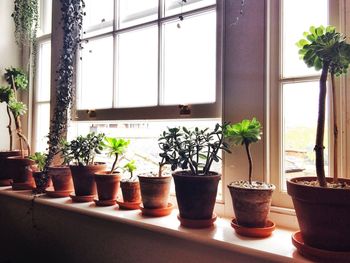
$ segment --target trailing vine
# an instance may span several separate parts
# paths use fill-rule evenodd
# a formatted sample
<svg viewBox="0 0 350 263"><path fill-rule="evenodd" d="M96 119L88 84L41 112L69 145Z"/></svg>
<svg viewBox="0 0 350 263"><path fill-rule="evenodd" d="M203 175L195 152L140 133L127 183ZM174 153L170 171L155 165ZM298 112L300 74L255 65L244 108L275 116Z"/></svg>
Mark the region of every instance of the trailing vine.
<svg viewBox="0 0 350 263"><path fill-rule="evenodd" d="M77 49L80 45L81 39L81 32L84 13L83 9L85 6L84 0L60 0L61 4L61 14L62 12L61 22L63 33L63 45L61 51L60 59L57 72L57 76L56 102L49 132L48 139L49 149L47 159L44 168L44 173L47 179L47 171L53 160L54 156L58 153L61 140L66 131L69 111L72 102L73 94L73 82L75 58Z"/></svg>

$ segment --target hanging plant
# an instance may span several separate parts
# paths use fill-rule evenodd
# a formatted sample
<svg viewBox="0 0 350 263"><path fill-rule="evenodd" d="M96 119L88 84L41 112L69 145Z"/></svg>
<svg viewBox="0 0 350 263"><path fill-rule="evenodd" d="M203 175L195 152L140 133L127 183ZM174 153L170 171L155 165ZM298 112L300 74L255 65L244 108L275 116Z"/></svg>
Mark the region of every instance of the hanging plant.
<svg viewBox="0 0 350 263"><path fill-rule="evenodd" d="M60 0L61 4L61 14L62 12L61 22L63 33L63 46L61 49L61 54L57 72L57 76L56 102L53 115L51 122L50 131L48 137L49 150L44 169L47 178L47 171L52 162L54 157L59 151L59 145L67 129L68 115L73 96L73 85L74 67L77 49L80 45L81 39L81 32L84 13L83 9L85 6L84 1L80 0Z"/></svg>
<svg viewBox="0 0 350 263"><path fill-rule="evenodd" d="M26 45L30 45L34 43L36 38L36 35L38 27L39 14L38 9L38 0L14 0L14 11L12 15L15 25L15 38L18 45L22 44Z"/></svg>

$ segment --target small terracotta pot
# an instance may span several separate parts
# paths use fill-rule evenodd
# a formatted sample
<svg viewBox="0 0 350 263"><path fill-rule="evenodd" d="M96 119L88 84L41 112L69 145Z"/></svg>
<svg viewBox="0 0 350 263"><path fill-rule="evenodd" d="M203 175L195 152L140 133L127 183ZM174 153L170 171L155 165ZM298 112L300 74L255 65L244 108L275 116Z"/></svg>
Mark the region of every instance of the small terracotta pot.
<svg viewBox="0 0 350 263"><path fill-rule="evenodd" d="M19 150L16 150L12 151L6 151L0 152L0 186L9 186L11 182L10 180L11 178L11 174L9 170L8 169L9 164L7 158L7 157L20 156L21 156L21 151Z"/></svg>
<svg viewBox="0 0 350 263"><path fill-rule="evenodd" d="M316 181L317 177L298 177L287 181L287 189L288 193L292 198L302 237L306 245L316 248L332 251L341 251L346 252L350 251L350 191L349 189L336 189L313 186L309 186L297 183L297 181ZM339 182L346 182L350 184L350 179L339 179ZM327 178L329 183L333 178Z"/></svg>
<svg viewBox="0 0 350 263"><path fill-rule="evenodd" d="M98 195L98 199L101 201L110 200L116 200L119 189L120 181L121 177L119 173L120 172L116 172L112 174L111 174L107 171L103 171L105 172L99 172L95 173L95 176L94 176L97 188Z"/></svg>
<svg viewBox="0 0 350 263"><path fill-rule="evenodd" d="M207 219L211 219L213 215L213 212L216 200L218 184L221 178L220 174L211 171L209 176L194 176L188 171L179 171L173 173L174 180L175 184L176 196L179 209L180 217L187 219L200 220Z"/></svg>
<svg viewBox="0 0 350 263"><path fill-rule="evenodd" d="M48 168L48 174L52 180L53 186L55 191L69 191L69 190L73 191L74 188L72 178L71 171L69 166L53 166Z"/></svg>
<svg viewBox="0 0 350 263"><path fill-rule="evenodd" d="M122 189L123 202L130 203L134 203L141 202L140 184L139 181L121 181L120 183L121 191Z"/></svg>
<svg viewBox="0 0 350 263"><path fill-rule="evenodd" d="M11 174L12 178L14 184L24 184L28 185L28 189L31 189L35 187L34 177L33 179L32 171L35 170L34 165L35 162L25 157L26 158L19 157L15 156L17 157L8 157L7 159L9 164L8 169L9 173Z"/></svg>
<svg viewBox="0 0 350 263"><path fill-rule="evenodd" d="M82 166L76 165L70 165L73 181L75 193L76 196L81 196L96 195L96 186L94 178L94 174L97 172L102 171L106 169L106 164L102 163L96 163L93 165Z"/></svg>
<svg viewBox="0 0 350 263"><path fill-rule="evenodd" d="M272 194L276 186L272 185L270 189L259 189L245 188L237 186L232 185L228 185L232 199L233 207L236 219L238 225L246 227L261 228L266 226L267 222L267 217L269 213L272 198Z"/></svg>
<svg viewBox="0 0 350 263"><path fill-rule="evenodd" d="M172 178L169 176L159 177L155 177L143 176L139 175L138 177L140 182L141 195L144 208L148 209L165 208L168 206L168 202L170 190L171 180Z"/></svg>
<svg viewBox="0 0 350 263"><path fill-rule="evenodd" d="M33 171L33 175L35 183L36 189L39 190L44 190L49 187L50 187L51 183L51 179L44 173L40 171Z"/></svg>

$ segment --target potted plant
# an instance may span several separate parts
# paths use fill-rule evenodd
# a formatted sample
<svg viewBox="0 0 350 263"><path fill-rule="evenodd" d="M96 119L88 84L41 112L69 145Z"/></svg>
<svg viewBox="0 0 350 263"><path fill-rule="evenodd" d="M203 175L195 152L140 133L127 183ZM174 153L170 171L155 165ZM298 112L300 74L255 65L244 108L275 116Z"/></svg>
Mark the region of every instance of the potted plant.
<svg viewBox="0 0 350 263"><path fill-rule="evenodd" d="M79 136L75 139L71 141L64 144L64 148L65 157L72 161L70 165L73 180L75 195L70 195L73 201L78 202L91 202L96 194L96 185L94 179L94 174L99 171L102 171L106 169L106 164L94 161L96 154L100 154L103 147L102 142L105 134L90 133L85 136Z"/></svg>
<svg viewBox="0 0 350 263"><path fill-rule="evenodd" d="M48 188L50 185L50 180L46 180L45 175L43 172L47 156L47 154L39 152L35 152L34 154L29 156L28 158L36 163L32 166L36 168L34 168L33 175L36 187L37 188L34 190L36 193L36 189L44 189Z"/></svg>
<svg viewBox="0 0 350 263"><path fill-rule="evenodd" d="M120 185L122 191L123 201L117 201L119 208L128 210L132 210L139 209L141 202L140 184L137 177L134 177L133 173L136 169L135 161L133 159L129 162L123 167L124 171L130 172L130 176L121 180Z"/></svg>
<svg viewBox="0 0 350 263"><path fill-rule="evenodd" d="M221 178L220 174L211 170L212 164L220 160L219 151L222 150L230 153L228 145L224 140L224 131L227 124L216 124L214 130L196 128L191 131L185 127L181 128L168 128L168 130L163 132L159 140L159 145L162 150L161 157L165 159L165 162L170 164L173 171L180 167L182 171L173 172L173 176L175 184L176 196L179 209L179 219L182 225L187 227L200 228L212 226L217 217L213 212L216 199L218 184Z"/></svg>
<svg viewBox="0 0 350 263"><path fill-rule="evenodd" d="M164 216L170 214L172 210L173 205L168 202L170 192L171 180L171 176L163 176L163 171L164 165L168 164L164 156L159 163L158 173L151 173L139 175L138 176L140 184L141 195L143 207L141 207L143 215L152 216Z"/></svg>
<svg viewBox="0 0 350 263"><path fill-rule="evenodd" d="M245 119L238 123L226 126L225 137L226 138L235 145L243 145L246 151L249 165L248 180L241 180L232 182L228 186L232 199L233 207L236 218L233 220L232 225L236 230L236 232L243 235L263 237L269 236L274 229L274 224L270 221L268 222L267 217L269 213L272 198L272 194L275 189L274 185L263 182L256 181L252 181L253 169L253 163L250 148L251 144L257 142L261 139L262 129L260 122L254 118L251 120ZM252 228L247 230L246 228ZM257 230L252 230L257 228Z"/></svg>
<svg viewBox="0 0 350 263"><path fill-rule="evenodd" d="M299 224L302 238L306 245L320 249L335 251L350 251L350 230L349 226L350 218L350 180L346 179L338 179L337 170L331 172L335 178L326 178L324 168L324 139L325 111L328 73L331 77L331 84L334 96L335 84L334 77L339 76L346 72L350 63L350 44L346 43L344 35L336 31L334 27L328 26L327 28L322 27L311 27L309 32L304 33L304 38L297 43L300 49L299 53L304 61L309 67L313 67L317 70L322 70L319 83L320 90L316 140L316 144L314 148L316 157L316 173L317 177L300 177L291 179L287 181L287 189L288 193L292 198ZM337 146L337 118L335 114L333 118L334 145ZM334 107L329 111L335 113L335 100L330 104ZM334 167L336 168L338 162L334 159Z"/></svg>
<svg viewBox="0 0 350 263"><path fill-rule="evenodd" d="M1 100L7 104L7 112L9 119L8 129L10 140L10 149L11 151L13 142L12 125L12 120L14 123L17 137L18 137L20 149L17 153L9 152L12 157L8 157L5 162L7 164L6 172L12 176L13 181L12 188L16 190L32 189L34 186L34 180L32 176L31 166L35 163L26 157L30 154L30 147L27 138L22 132L22 128L21 117L26 113L27 109L26 105L18 100L18 90L24 91L27 90L28 84L28 80L26 74L20 69L11 67L6 69L4 76L8 84L8 86L1 88ZM28 150L24 150L24 144L27 149Z"/></svg>
<svg viewBox="0 0 350 263"><path fill-rule="evenodd" d="M128 146L130 142L129 140L120 139L109 137L105 137L104 141L103 146L106 149L109 156L114 156L114 160L112 166L110 170L95 172L95 180L97 188L98 196L98 200L95 200L96 205L101 206L115 205L119 188L121 176L119 171L115 171L119 168L117 165L120 157L125 153Z"/></svg>

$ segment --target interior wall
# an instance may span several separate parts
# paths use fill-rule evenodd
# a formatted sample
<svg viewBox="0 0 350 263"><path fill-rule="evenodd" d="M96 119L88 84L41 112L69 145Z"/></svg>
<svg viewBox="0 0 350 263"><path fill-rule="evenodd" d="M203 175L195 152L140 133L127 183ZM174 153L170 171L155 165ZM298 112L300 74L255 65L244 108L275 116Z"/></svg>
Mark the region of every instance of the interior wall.
<svg viewBox="0 0 350 263"><path fill-rule="evenodd" d="M15 42L14 33L14 25L13 20L11 16L13 9L14 0L1 0L0 3L0 67L0 86L5 84L4 78L3 80L4 69L10 66L18 67L20 64L20 50ZM6 112L6 108L4 104L0 104L0 150L7 150L9 147L9 140L7 127L8 119Z"/></svg>

